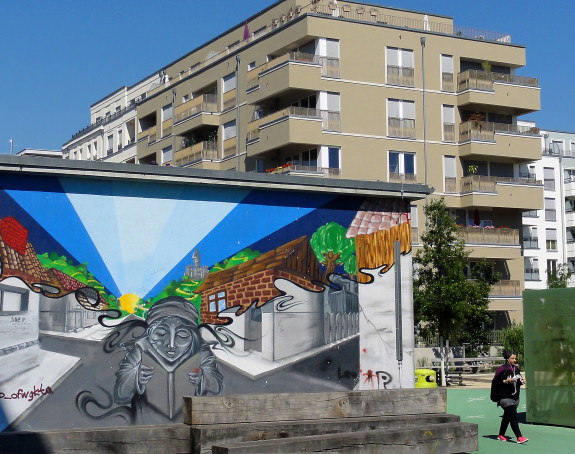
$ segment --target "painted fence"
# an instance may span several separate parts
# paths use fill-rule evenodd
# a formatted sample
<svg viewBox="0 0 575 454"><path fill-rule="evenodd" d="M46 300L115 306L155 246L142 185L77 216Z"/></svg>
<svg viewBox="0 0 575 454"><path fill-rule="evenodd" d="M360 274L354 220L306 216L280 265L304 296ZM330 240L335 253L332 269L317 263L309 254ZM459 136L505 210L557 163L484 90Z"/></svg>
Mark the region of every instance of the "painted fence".
<svg viewBox="0 0 575 454"><path fill-rule="evenodd" d="M116 165L75 173L52 164L50 170L1 168L0 180L0 430L29 430L100 427L181 422L182 396L413 387L413 320L411 290L411 235L408 195L393 191L400 185L379 184L361 192L361 185L315 189L274 184L271 176L234 182L224 173L209 182L193 173L172 169L126 177ZM395 307L399 298L402 303L402 355L398 356ZM399 242L401 255L394 258L394 242ZM280 177L277 182L297 181L291 177Z"/></svg>

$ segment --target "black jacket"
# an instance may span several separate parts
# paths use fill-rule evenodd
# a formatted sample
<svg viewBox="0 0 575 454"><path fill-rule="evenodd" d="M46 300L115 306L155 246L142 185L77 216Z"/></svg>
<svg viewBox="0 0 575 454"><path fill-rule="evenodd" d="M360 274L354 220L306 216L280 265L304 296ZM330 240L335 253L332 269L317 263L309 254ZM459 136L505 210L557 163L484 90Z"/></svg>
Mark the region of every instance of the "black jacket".
<svg viewBox="0 0 575 454"><path fill-rule="evenodd" d="M520 368L516 365L511 366L511 365L507 363L499 367L495 373L494 380L497 385L498 389L499 400L506 398L509 398L517 400L519 399L520 389L522 382L520 379L516 379L509 383L503 383L504 380L520 375Z"/></svg>

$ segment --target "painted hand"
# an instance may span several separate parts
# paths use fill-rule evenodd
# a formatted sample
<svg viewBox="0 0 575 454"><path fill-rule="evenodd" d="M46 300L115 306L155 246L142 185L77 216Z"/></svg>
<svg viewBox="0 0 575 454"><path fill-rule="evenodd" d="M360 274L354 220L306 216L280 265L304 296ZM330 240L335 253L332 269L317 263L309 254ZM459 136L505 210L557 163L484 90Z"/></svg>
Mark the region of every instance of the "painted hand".
<svg viewBox="0 0 575 454"><path fill-rule="evenodd" d="M140 364L138 377L140 384L144 384L148 383L151 379L153 375L154 371L154 368Z"/></svg>

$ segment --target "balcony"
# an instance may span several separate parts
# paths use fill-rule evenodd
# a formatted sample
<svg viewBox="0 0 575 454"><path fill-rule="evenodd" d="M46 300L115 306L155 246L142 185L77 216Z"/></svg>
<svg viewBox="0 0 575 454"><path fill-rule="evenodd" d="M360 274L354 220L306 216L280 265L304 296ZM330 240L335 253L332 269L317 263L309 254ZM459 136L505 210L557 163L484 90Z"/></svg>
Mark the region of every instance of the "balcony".
<svg viewBox="0 0 575 454"><path fill-rule="evenodd" d="M175 164L179 167L190 165L205 160L219 160L217 142L213 141L204 141L206 142L201 142L177 151L175 154Z"/></svg>
<svg viewBox="0 0 575 454"><path fill-rule="evenodd" d="M247 83L246 88L248 104L259 104L270 98L276 98L289 90L302 90L306 92L313 92L321 89L321 77L328 77L339 78L339 59L335 58L295 52L289 52L254 69L247 74Z"/></svg>
<svg viewBox="0 0 575 454"><path fill-rule="evenodd" d="M501 110L513 115L519 115L540 110L540 90L537 78L527 77L474 70L468 70L458 74L457 81L458 105L470 110L485 111L487 106L496 106Z"/></svg>
<svg viewBox="0 0 575 454"><path fill-rule="evenodd" d="M564 186L563 188L565 197L568 198L575 198L575 177L568 177L564 179Z"/></svg>
<svg viewBox="0 0 575 454"><path fill-rule="evenodd" d="M464 158L474 158L489 159L495 161L507 161L511 160L517 163L541 159L540 132L539 128L516 125L470 120L459 125L459 157Z"/></svg>
<svg viewBox="0 0 575 454"><path fill-rule="evenodd" d="M152 126L152 127L146 129L142 131L138 134L138 141L140 141L146 138L148 138L148 143L153 143L156 139L156 130L157 130L156 126Z"/></svg>
<svg viewBox="0 0 575 454"><path fill-rule="evenodd" d="M288 163L287 164L274 168L265 170L267 174L279 174L301 176L307 176L329 178L337 178L341 177L341 170L337 168L325 168L314 166L310 166Z"/></svg>
<svg viewBox="0 0 575 454"><path fill-rule="evenodd" d="M504 228L478 227L470 226L468 227L462 227L461 230L464 240L466 244L498 245L502 245L519 246L519 231L516 229Z"/></svg>
<svg viewBox="0 0 575 454"><path fill-rule="evenodd" d="M523 249L539 249L538 241L538 237L524 237L523 239L522 246L523 244Z"/></svg>
<svg viewBox="0 0 575 454"><path fill-rule="evenodd" d="M408 183L413 184L417 183L417 178L416 174L410 173L390 172L389 175L389 182L402 183Z"/></svg>
<svg viewBox="0 0 575 454"><path fill-rule="evenodd" d="M388 65L387 68L387 84L394 85L410 87L414 87L414 67L407 67Z"/></svg>
<svg viewBox="0 0 575 454"><path fill-rule="evenodd" d="M517 280L501 280L493 285L492 285L490 293L490 297L504 297L513 296L518 297L522 296L522 292L521 281Z"/></svg>
<svg viewBox="0 0 575 454"><path fill-rule="evenodd" d="M415 123L415 119L400 118L388 117L388 137L405 138L416 138Z"/></svg>
<svg viewBox="0 0 575 454"><path fill-rule="evenodd" d="M484 207L518 209L525 211L543 208L543 191L541 181L524 178L494 177L479 175L471 175L461 179L460 186L461 197L457 198L450 198L447 204L451 207Z"/></svg>
<svg viewBox="0 0 575 454"><path fill-rule="evenodd" d="M323 111L316 109L293 107L288 107L277 111L266 114L263 110L256 111L256 118L248 124L247 144L249 148L250 154L258 154L293 144L299 144L318 145L324 142L323 132L329 128L339 129L339 113Z"/></svg>
<svg viewBox="0 0 575 454"><path fill-rule="evenodd" d="M175 123L178 123L200 113L213 113L218 112L217 103L217 95L213 94L205 94L190 100L176 107Z"/></svg>

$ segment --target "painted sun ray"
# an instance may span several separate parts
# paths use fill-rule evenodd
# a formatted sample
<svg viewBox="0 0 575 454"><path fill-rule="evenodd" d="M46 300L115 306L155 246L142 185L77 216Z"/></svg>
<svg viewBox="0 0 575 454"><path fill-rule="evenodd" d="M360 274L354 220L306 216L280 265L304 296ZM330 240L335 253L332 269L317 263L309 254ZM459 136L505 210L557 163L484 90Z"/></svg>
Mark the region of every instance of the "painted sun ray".
<svg viewBox="0 0 575 454"><path fill-rule="evenodd" d="M12 185L10 179L14 177L4 176L3 181L4 191L39 224L79 262L86 262L97 280L103 284L111 293L118 294L119 290L114 279L108 269L69 198L60 185L53 179L39 177L35 180L35 184L44 186L41 191L35 191L32 186L26 190L12 189L12 187L18 188L18 184ZM50 251L37 251L41 252L52 252Z"/></svg>
<svg viewBox="0 0 575 454"><path fill-rule="evenodd" d="M220 202L214 203L214 197L218 196L218 190L208 191L202 188L173 187L169 188L161 186L155 187L152 195L144 185L132 183L129 187L128 196L117 196L114 194L126 193L126 182L112 182L108 184L108 197L97 196L91 191L87 194L82 193L68 181L65 188L73 192L71 199L94 242L99 248L103 258L118 285L120 295L130 293L146 295L188 252L199 241L245 197L248 191L241 190L227 193L226 197L220 196ZM112 221L104 229L93 214L104 210ZM194 229L190 229L189 225L194 225Z"/></svg>

